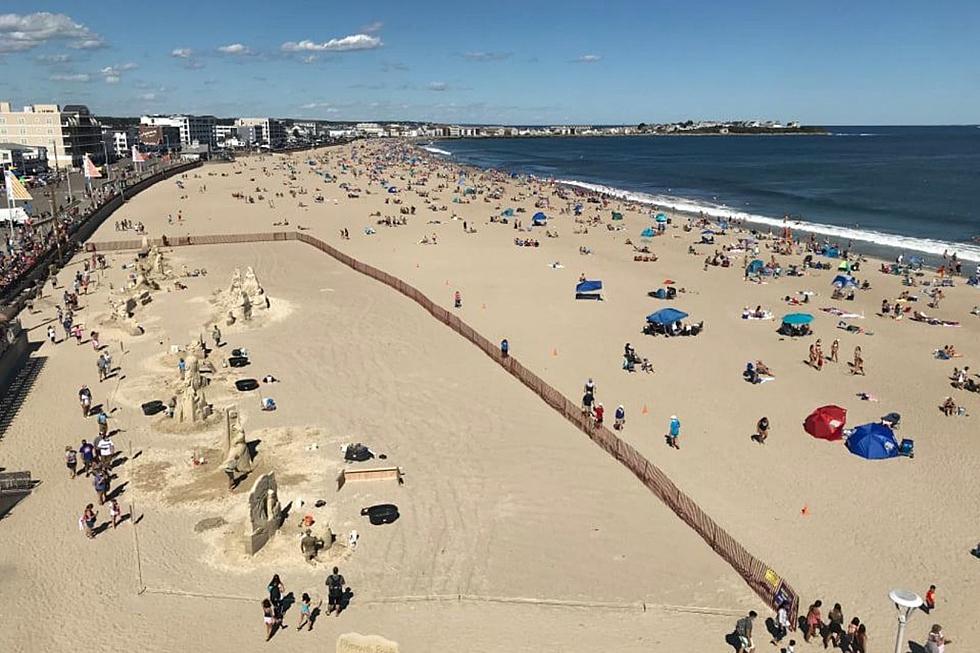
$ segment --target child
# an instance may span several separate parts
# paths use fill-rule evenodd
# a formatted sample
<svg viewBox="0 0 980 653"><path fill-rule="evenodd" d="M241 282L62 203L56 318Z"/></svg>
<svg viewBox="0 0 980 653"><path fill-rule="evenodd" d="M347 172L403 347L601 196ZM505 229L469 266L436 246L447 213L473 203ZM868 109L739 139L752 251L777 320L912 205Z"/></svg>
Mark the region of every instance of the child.
<svg viewBox="0 0 980 653"><path fill-rule="evenodd" d="M121 509L116 499L112 499L110 502L109 509L110 516L113 529L115 529L119 522L121 514Z"/></svg>
<svg viewBox="0 0 980 653"><path fill-rule="evenodd" d="M935 608L935 597L936 585L930 585L924 599L924 603L922 607L924 612L929 613Z"/></svg>
<svg viewBox="0 0 980 653"><path fill-rule="evenodd" d="M785 650L785 653L795 653L796 640L791 639L788 645Z"/></svg>

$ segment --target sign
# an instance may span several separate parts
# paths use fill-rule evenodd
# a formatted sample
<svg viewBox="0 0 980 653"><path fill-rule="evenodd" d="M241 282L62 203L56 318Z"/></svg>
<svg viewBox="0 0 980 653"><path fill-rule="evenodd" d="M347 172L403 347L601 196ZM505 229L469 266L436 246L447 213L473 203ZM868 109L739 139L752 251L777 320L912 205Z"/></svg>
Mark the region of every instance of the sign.
<svg viewBox="0 0 980 653"><path fill-rule="evenodd" d="M142 144L155 146L162 145L164 140L163 129L161 126L147 125L139 125L139 140Z"/></svg>
<svg viewBox="0 0 980 653"><path fill-rule="evenodd" d="M780 585L781 581L780 577L771 568L767 568L765 575L765 579L774 589Z"/></svg>

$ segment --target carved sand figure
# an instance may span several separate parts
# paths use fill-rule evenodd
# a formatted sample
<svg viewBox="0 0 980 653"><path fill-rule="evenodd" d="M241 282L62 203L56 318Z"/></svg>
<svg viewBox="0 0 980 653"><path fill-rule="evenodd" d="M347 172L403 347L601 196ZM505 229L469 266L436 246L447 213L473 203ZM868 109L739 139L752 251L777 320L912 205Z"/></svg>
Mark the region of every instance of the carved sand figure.
<svg viewBox="0 0 980 653"><path fill-rule="evenodd" d="M228 288L217 293L215 302L220 310L228 315L226 325L232 326L239 316L246 321L250 320L255 309L263 310L269 308L270 302L258 280L252 267L247 267L244 276L239 268L234 269Z"/></svg>
<svg viewBox="0 0 980 653"><path fill-rule="evenodd" d="M200 367L197 357L189 354L185 359L185 370L182 385L178 392L178 400L175 418L179 424L202 422L207 416L209 409L203 388L203 380L200 373Z"/></svg>
<svg viewBox="0 0 980 653"><path fill-rule="evenodd" d="M250 520L246 533L246 552L253 555L259 551L270 538L274 536L281 524L282 515L277 493L277 485L274 472L270 472L259 477L255 482L249 495L249 516Z"/></svg>
<svg viewBox="0 0 980 653"><path fill-rule="evenodd" d="M237 406L231 406L226 409L226 457L222 467L223 471L229 476L229 489L234 489L236 482L238 474L246 474L252 470L252 458L246 442L244 430L241 424L240 416Z"/></svg>

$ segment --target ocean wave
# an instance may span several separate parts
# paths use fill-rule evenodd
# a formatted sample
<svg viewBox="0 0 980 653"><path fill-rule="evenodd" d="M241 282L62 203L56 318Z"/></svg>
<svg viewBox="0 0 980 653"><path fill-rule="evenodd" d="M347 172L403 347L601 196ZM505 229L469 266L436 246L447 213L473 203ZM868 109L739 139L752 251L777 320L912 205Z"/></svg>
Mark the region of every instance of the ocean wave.
<svg viewBox="0 0 980 653"><path fill-rule="evenodd" d="M876 136L879 134L873 133L833 133L832 136L838 136L847 137L851 136L862 137L867 137Z"/></svg>
<svg viewBox="0 0 980 653"><path fill-rule="evenodd" d="M422 149L427 151L431 153L443 156L452 156L452 152L432 146L421 146Z"/></svg>
<svg viewBox="0 0 980 653"><path fill-rule="evenodd" d="M679 213L695 215L702 214L717 219L737 219L752 223L782 229L785 225L796 231L811 233L837 240L859 241L904 251L911 251L940 256L945 252L955 252L960 259L965 261L980 262L980 245L898 235L871 230L866 230L791 219L776 218L735 210L728 207L684 198L630 191L604 185L565 179L554 179L555 183L600 193L625 200L671 210Z"/></svg>

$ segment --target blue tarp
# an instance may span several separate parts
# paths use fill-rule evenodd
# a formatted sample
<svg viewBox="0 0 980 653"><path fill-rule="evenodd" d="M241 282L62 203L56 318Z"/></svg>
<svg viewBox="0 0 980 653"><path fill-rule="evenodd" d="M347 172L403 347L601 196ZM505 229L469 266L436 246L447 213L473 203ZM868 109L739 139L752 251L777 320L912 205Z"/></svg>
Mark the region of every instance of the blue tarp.
<svg viewBox="0 0 980 653"><path fill-rule="evenodd" d="M764 262L759 259L755 259L749 263L748 268L747 267L749 273L755 273L761 271L765 266Z"/></svg>
<svg viewBox="0 0 980 653"><path fill-rule="evenodd" d="M651 238L655 236L655 233L653 229L654 228L648 227L641 232L641 237L647 238Z"/></svg>
<svg viewBox="0 0 980 653"><path fill-rule="evenodd" d="M841 288L848 286L858 286L857 281L853 277L846 275L836 275L832 283L835 286Z"/></svg>
<svg viewBox="0 0 980 653"><path fill-rule="evenodd" d="M539 211L540 212L535 213L532 219L532 225L545 225L547 221L547 217L544 213Z"/></svg>
<svg viewBox="0 0 980 653"><path fill-rule="evenodd" d="M688 314L680 310L673 308L665 308L647 316L647 321L655 324L668 325L683 319L688 316Z"/></svg>
<svg viewBox="0 0 980 653"><path fill-rule="evenodd" d="M602 289L603 285L601 280L586 280L577 284L575 291L577 293L584 293L598 291Z"/></svg>
<svg viewBox="0 0 980 653"><path fill-rule="evenodd" d="M812 314L802 313L794 313L785 315L782 319L782 323L792 325L803 325L812 323L813 318Z"/></svg>
<svg viewBox="0 0 980 653"><path fill-rule="evenodd" d="M899 445L891 428L879 423L869 423L857 427L847 439L846 446L851 453L867 459L882 459L895 457L900 454Z"/></svg>

